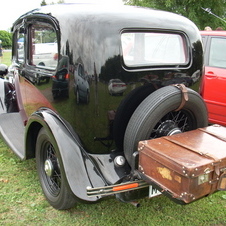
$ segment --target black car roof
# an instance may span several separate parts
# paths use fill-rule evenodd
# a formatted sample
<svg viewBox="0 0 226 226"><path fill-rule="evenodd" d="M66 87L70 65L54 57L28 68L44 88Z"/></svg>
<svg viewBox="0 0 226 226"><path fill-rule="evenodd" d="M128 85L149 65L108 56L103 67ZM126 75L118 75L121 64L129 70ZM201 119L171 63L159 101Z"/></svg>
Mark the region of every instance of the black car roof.
<svg viewBox="0 0 226 226"><path fill-rule="evenodd" d="M37 16L51 16L55 18L61 24L67 25L67 21L73 21L85 24L87 22L91 23L106 24L114 27L108 27L112 29L115 27L118 30L126 27L129 28L145 28L160 29L181 30L187 33L193 33L193 30L197 28L191 21L184 17L173 13L147 8L138 7L134 6L116 5L112 5L88 4L79 4L77 3L73 4L67 3L69 4L50 5L44 6L37 9L32 10L18 18L14 25L21 22L25 17L27 18Z"/></svg>
<svg viewBox="0 0 226 226"><path fill-rule="evenodd" d="M59 47L61 55L73 55L73 60L81 58L87 71L92 71L94 61L97 73L100 73L102 67L108 59L112 59L122 54L121 53L120 45L121 46L120 34L124 31L131 30L139 31L144 30L160 32L170 32L183 33L187 39L189 48L201 49L194 46L201 46L201 36L195 24L187 18L173 13L147 8L133 6L117 5L83 4L61 4L57 5L49 5L31 11L21 16L14 24L13 30L19 29L21 25L29 26L29 23L47 22L52 21L52 23L58 31L60 43ZM148 67L143 70L155 70L155 67Z"/></svg>

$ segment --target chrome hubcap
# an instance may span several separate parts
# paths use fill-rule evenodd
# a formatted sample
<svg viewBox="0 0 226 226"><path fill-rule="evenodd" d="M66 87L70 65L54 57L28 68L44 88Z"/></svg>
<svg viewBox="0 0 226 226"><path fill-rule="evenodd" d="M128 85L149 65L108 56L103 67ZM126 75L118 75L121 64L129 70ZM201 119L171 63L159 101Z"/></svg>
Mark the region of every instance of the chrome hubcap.
<svg viewBox="0 0 226 226"><path fill-rule="evenodd" d="M53 174L53 165L50 159L47 159L44 164L44 169L47 176L51 177Z"/></svg>
<svg viewBox="0 0 226 226"><path fill-rule="evenodd" d="M159 137L164 136L170 136L175 134L182 133L182 132L175 123L175 122L171 120L168 120L160 124L157 130L158 131L158 135Z"/></svg>

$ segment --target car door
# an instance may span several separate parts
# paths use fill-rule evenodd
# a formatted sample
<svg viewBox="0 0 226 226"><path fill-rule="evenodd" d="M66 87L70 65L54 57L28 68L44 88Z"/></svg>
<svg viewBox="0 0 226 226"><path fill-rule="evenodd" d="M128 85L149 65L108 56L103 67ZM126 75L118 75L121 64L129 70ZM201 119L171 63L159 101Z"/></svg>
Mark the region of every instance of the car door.
<svg viewBox="0 0 226 226"><path fill-rule="evenodd" d="M207 36L203 38L204 49L205 55L205 74L203 80L202 89L201 93L207 105L209 116L209 121L212 123L216 123L221 124L226 126L226 93L225 89L226 85L226 37L220 36Z"/></svg>

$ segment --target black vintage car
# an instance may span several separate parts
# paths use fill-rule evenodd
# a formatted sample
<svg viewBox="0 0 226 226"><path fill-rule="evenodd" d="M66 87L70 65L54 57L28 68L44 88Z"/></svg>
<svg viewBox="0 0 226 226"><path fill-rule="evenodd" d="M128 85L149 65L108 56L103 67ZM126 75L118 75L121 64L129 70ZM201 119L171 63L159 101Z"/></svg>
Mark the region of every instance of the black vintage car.
<svg viewBox="0 0 226 226"><path fill-rule="evenodd" d="M138 141L176 134L202 127L207 126L207 116L205 104L198 94L191 89L187 88L188 101L183 101L183 95L179 85L173 85L182 82L193 86L192 77L200 78L203 72L203 52L200 35L196 26L189 20L176 14L150 9L128 6L106 6L94 4L65 4L46 6L28 12L16 20L12 27L13 37L12 61L7 80L0 79L0 133L12 150L22 159L36 158L38 174L43 191L49 203L56 209L68 209L80 201L94 202L108 195L115 195L120 201L129 202L149 195L152 196L159 192L149 192L149 187L154 186L141 179L137 164L139 157L137 150ZM111 79L119 79L127 86L122 95L109 95L108 85ZM36 84L39 77L49 78L47 82ZM20 47L17 41L25 40Z"/></svg>

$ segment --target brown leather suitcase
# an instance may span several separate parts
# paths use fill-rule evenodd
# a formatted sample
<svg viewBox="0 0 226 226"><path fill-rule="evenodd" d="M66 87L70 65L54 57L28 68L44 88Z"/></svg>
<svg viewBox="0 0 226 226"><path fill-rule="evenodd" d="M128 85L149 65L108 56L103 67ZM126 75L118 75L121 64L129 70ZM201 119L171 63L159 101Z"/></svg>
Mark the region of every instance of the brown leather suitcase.
<svg viewBox="0 0 226 226"><path fill-rule="evenodd" d="M138 146L139 156L139 173L144 180L151 184L164 194L171 198L175 201L182 204L186 204L219 190L226 190L226 128L218 125L215 125L195 130L166 137L157 138L152 140L140 141Z"/></svg>

